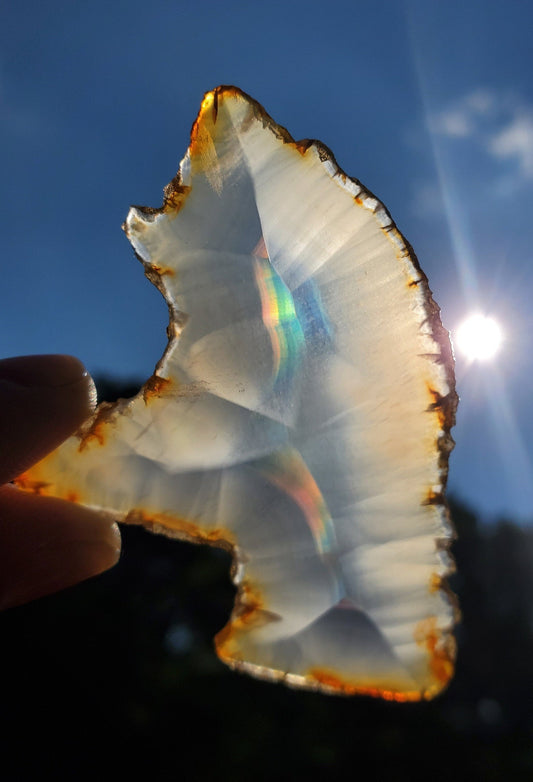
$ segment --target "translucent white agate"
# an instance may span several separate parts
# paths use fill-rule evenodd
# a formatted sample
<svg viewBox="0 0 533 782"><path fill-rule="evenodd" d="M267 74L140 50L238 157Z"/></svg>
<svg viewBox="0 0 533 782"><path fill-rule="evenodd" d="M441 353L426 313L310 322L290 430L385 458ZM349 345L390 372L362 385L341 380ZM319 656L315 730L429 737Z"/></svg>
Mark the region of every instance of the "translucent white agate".
<svg viewBox="0 0 533 782"><path fill-rule="evenodd" d="M456 401L450 344L424 276L413 253L378 200L339 169L330 151L318 142L295 142L257 103L234 87L221 87L205 95L179 174L166 189L162 209L131 208L124 226L148 277L164 295L170 311L169 344L153 375L136 398L101 407L80 431L18 481L22 487L100 508L127 523L140 523L160 533L231 548L238 594L232 617L216 638L217 653L229 665L260 677L330 692L367 693L399 700L430 698L444 687L453 673L455 604L443 581L452 569L447 548L452 535L443 498Z"/></svg>

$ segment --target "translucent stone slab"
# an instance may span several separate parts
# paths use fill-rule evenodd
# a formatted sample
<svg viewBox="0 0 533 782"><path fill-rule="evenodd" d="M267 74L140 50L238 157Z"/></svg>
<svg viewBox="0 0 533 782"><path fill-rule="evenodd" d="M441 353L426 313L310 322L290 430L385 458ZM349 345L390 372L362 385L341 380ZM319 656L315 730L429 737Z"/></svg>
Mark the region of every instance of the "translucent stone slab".
<svg viewBox="0 0 533 782"><path fill-rule="evenodd" d="M228 665L260 677L327 692L366 693L404 701L432 697L448 683L453 671L455 606L444 580L453 567L447 549L452 535L443 498L456 402L451 349L423 271L383 205L360 184L340 171L331 152L318 142L296 142L255 101L233 87L221 87L205 95L180 171L167 188L161 209L131 208L124 227L147 276L162 292L170 310L169 344L153 375L135 399L100 405L92 421L18 481L22 487L100 508L126 523L138 523L169 536L228 547L235 557L232 576L239 590L232 616L216 638L217 653Z"/></svg>

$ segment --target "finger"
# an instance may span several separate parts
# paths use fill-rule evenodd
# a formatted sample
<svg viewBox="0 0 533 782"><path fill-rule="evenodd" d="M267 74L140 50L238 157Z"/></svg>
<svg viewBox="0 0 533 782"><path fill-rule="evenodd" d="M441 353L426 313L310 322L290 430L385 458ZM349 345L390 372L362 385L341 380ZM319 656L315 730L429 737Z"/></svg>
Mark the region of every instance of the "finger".
<svg viewBox="0 0 533 782"><path fill-rule="evenodd" d="M0 484L13 479L72 434L90 414L94 408L96 399L94 384L82 363L74 357L62 355L44 355L11 358L0 360Z"/></svg>
<svg viewBox="0 0 533 782"><path fill-rule="evenodd" d="M0 608L12 607L65 588L97 574L113 566L117 562L120 551L120 535L116 524L93 511L56 498L44 497L28 494L9 485L0 488L0 547L3 562L0 571Z"/></svg>

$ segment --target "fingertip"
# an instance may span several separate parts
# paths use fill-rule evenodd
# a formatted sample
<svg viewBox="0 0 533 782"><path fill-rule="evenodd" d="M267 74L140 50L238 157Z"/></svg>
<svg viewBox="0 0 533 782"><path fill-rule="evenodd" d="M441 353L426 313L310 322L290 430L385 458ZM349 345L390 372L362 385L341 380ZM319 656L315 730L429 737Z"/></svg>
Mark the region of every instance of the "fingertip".
<svg viewBox="0 0 533 782"><path fill-rule="evenodd" d="M87 370L81 361L76 357L64 354L40 354L36 355L19 356L0 359L0 381L7 381L25 387L32 388L39 387L58 388L75 383L88 374Z"/></svg>
<svg viewBox="0 0 533 782"><path fill-rule="evenodd" d="M96 403L96 391L91 377L83 364L75 357L64 355L44 355L17 357L0 360L0 440L2 447L0 458L0 483L11 480L56 447L79 427L93 411Z"/></svg>
<svg viewBox="0 0 533 782"><path fill-rule="evenodd" d="M66 588L108 570L116 564L120 556L121 539L118 525L108 517L83 507L55 498L38 496L27 494L11 486L0 488L0 542L4 566L0 575L0 608L13 607Z"/></svg>

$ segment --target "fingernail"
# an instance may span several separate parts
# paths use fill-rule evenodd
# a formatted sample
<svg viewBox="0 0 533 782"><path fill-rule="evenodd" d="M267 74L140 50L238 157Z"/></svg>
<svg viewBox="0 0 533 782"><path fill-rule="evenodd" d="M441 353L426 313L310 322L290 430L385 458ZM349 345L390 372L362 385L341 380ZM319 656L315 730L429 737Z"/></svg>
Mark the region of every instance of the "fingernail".
<svg viewBox="0 0 533 782"><path fill-rule="evenodd" d="M0 360L0 380L7 381L25 387L41 387L58 388L76 383L89 376L84 365L76 358L72 356L59 354L51 354L49 355L41 355L19 356Z"/></svg>

